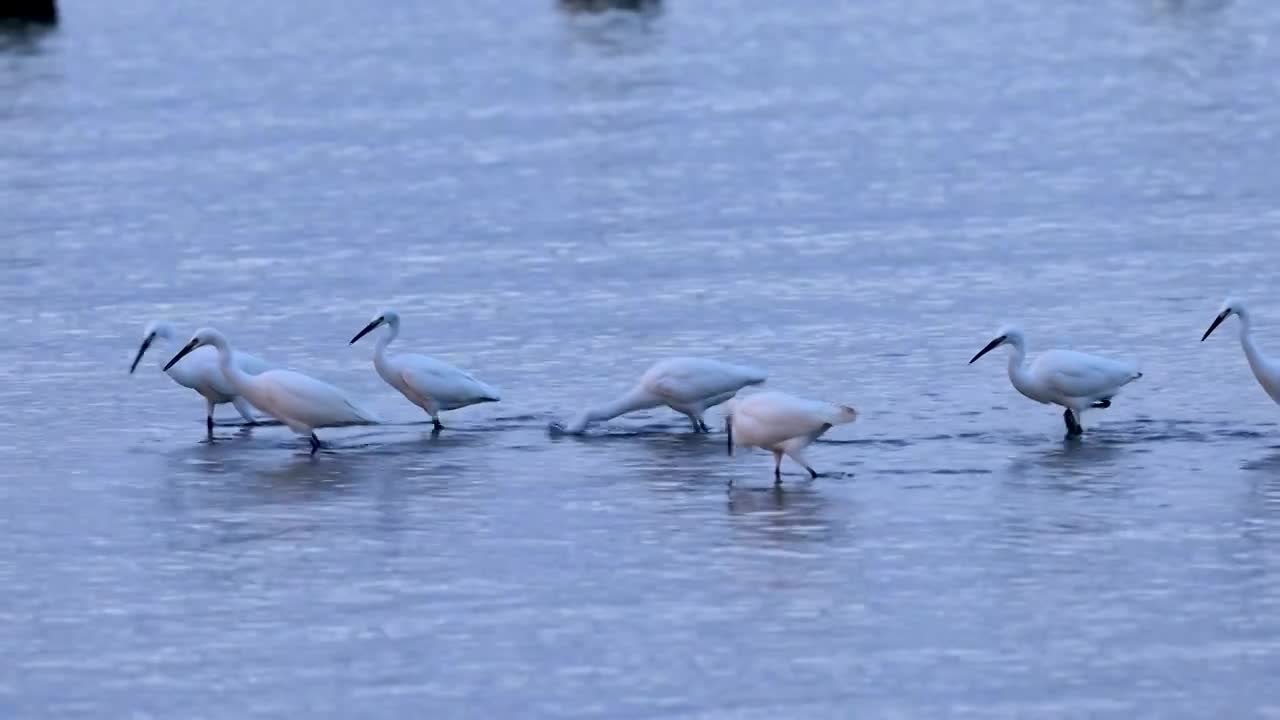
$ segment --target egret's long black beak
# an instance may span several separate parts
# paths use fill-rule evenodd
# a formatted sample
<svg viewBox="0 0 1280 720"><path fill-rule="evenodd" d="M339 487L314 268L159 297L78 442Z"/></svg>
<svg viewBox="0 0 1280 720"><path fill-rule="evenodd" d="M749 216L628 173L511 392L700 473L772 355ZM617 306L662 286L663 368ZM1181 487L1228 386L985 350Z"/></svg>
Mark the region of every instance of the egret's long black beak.
<svg viewBox="0 0 1280 720"><path fill-rule="evenodd" d="M993 340L974 356L968 363L971 364L981 357L994 349L1004 343L1008 336L1000 336Z"/></svg>
<svg viewBox="0 0 1280 720"><path fill-rule="evenodd" d="M1209 328L1205 332L1201 338L1201 342L1204 342L1210 335L1230 314L1230 310L1223 310L1215 319Z"/></svg>
<svg viewBox="0 0 1280 720"><path fill-rule="evenodd" d="M199 339L193 339L181 350L164 366L163 370L167 371L180 360L199 346Z"/></svg>
<svg viewBox="0 0 1280 720"><path fill-rule="evenodd" d="M350 340L349 345L353 344L359 340L364 336L378 327L384 322L384 318L379 317L368 324Z"/></svg>
<svg viewBox="0 0 1280 720"><path fill-rule="evenodd" d="M726 416L725 421L725 425L727 437L727 452L732 457L734 448L732 424L732 420L730 416Z"/></svg>
<svg viewBox="0 0 1280 720"><path fill-rule="evenodd" d="M129 373L133 374L139 364L155 338L155 333L151 333L145 338L138 351L129 369Z"/></svg>

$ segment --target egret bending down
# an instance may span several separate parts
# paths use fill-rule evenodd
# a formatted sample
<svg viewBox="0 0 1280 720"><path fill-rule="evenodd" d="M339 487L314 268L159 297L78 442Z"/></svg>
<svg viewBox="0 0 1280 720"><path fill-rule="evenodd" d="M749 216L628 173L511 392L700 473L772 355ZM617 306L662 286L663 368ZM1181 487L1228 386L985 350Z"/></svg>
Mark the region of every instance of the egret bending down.
<svg viewBox="0 0 1280 720"><path fill-rule="evenodd" d="M377 423L377 416L357 406L338 388L303 374L287 370L271 369L254 376L244 372L233 362L234 350L226 338L217 330L205 328L196 332L192 339L164 366L166 371L198 348L210 346L216 349L219 367L235 392L261 411L275 418L295 432L309 438L312 456L322 446L313 429L320 427Z"/></svg>
<svg viewBox="0 0 1280 720"><path fill-rule="evenodd" d="M1252 335L1251 315L1241 300L1228 299L1224 303L1218 315L1202 337L1201 342L1205 340L1231 315L1239 316L1240 323L1240 343L1253 373L1261 386L1275 402L1280 403L1280 366L1262 354L1255 344Z"/></svg>
<svg viewBox="0 0 1280 720"><path fill-rule="evenodd" d="M212 348L203 348L191 353L179 363L166 365L163 357L158 365L178 384L196 391L207 401L206 426L208 436L212 439L214 423L214 407L219 404L231 403L242 417L250 424L256 423L249 404L238 396L228 380L219 368L217 352ZM143 341L128 371L133 374L148 350L154 346L167 347L168 343L176 338L175 330L169 322L154 321L145 328ZM257 375L270 368L267 363L252 355L237 352L233 358L234 364L247 375Z"/></svg>
<svg viewBox="0 0 1280 720"><path fill-rule="evenodd" d="M395 310L385 310L379 314L351 339L349 344L353 344L378 327L386 324L388 331L377 342L373 359L376 370L383 380L404 395L409 401L425 410L431 417L434 429L438 432L442 427L438 413L480 403L500 401L495 389L452 365L423 355L409 354L387 355L386 348L399 334L400 318Z"/></svg>
<svg viewBox="0 0 1280 720"><path fill-rule="evenodd" d="M730 399L743 387L764 383L767 375L759 369L700 358L673 358L657 362L643 374L635 387L612 402L582 411L565 426L553 425L565 432L576 434L583 432L591 422L605 421L629 412L662 406L666 406L688 417L695 432L710 432L702 417L706 410Z"/></svg>
<svg viewBox="0 0 1280 720"><path fill-rule="evenodd" d="M734 447L758 447L771 451L775 461L775 484L781 484L781 463L784 454L805 468L813 479L820 475L808 463L803 454L804 449L833 426L854 422L858 414L853 407L821 401L804 399L781 392L769 391L730 400L726 407L725 425L728 438L728 452L732 456Z"/></svg>
<svg viewBox="0 0 1280 720"><path fill-rule="evenodd" d="M1009 357L1008 374L1014 387L1024 396L1044 404L1055 404L1066 408L1063 415L1069 435L1076 436L1084 432L1079 418L1085 409L1110 407L1111 401L1122 387L1143 376L1133 364L1069 350L1051 350L1041 353L1029 366L1026 362L1026 343L1022 332L1014 327L1005 327L998 332L996 337L970 360L970 364L1001 345L1009 345L1012 349Z"/></svg>

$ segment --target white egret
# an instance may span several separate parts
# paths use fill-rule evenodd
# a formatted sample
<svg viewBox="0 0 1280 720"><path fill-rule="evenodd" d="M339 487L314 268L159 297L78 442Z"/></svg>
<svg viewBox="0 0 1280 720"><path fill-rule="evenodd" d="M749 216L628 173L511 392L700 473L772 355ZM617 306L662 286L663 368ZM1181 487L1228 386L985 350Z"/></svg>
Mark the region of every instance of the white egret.
<svg viewBox="0 0 1280 720"><path fill-rule="evenodd" d="M431 417L434 429L438 431L443 427L439 419L439 412L462 408L474 404L499 401L499 395L495 389L452 365L430 357L414 354L387 355L386 348L399 335L400 317L396 311L388 309L381 312L351 339L349 344L353 344L378 327L385 325L389 330L377 341L373 360L376 371L384 381L405 396L409 401L425 410Z"/></svg>
<svg viewBox="0 0 1280 720"><path fill-rule="evenodd" d="M1262 354L1255 344L1252 335L1251 315L1242 301L1227 298L1214 321L1202 337L1201 342L1205 341L1229 316L1236 315L1240 321L1240 343L1253 373L1261 386L1275 402L1280 403L1280 366Z"/></svg>
<svg viewBox="0 0 1280 720"><path fill-rule="evenodd" d="M228 403L232 404L242 417L251 424L256 422L248 403L237 396L230 383L219 368L217 353L213 348L203 348L190 354L179 363L165 368L168 352L162 355L159 365L178 384L196 391L207 401L206 426L208 436L212 439L214 423L213 417L215 405ZM156 320L146 327L142 343L128 371L133 374L147 352L152 347L167 348L168 343L178 338L171 323ZM233 361L236 366L249 375L256 375L270 368L268 363L250 354L236 352Z"/></svg>
<svg viewBox="0 0 1280 720"><path fill-rule="evenodd" d="M730 400L726 406L725 422L729 455L733 454L734 447L757 447L772 451L775 462L775 483L781 484L781 464L784 454L803 466L814 479L820 475L808 463L803 454L804 449L833 426L854 422L858 416L856 410L849 406L801 398L779 391L766 391Z"/></svg>
<svg viewBox="0 0 1280 720"><path fill-rule="evenodd" d="M197 330L193 337L165 366L166 371L198 348L211 345L217 352L219 367L236 393L258 409L280 421L295 432L309 438L313 456L322 444L314 432L315 428L345 425L378 423L375 415L357 406L338 388L303 374L287 370L271 369L254 376L244 372L233 361L235 353L225 336L210 327Z"/></svg>
<svg viewBox="0 0 1280 720"><path fill-rule="evenodd" d="M582 411L565 426L552 425L565 432L576 434L584 431L591 422L604 421L637 410L666 406L687 416L692 424L695 432L709 432L702 414L709 408L723 403L744 387L764 383L767 375L759 369L700 358L672 358L657 362L643 374L635 387L625 394L609 403Z"/></svg>
<svg viewBox="0 0 1280 720"><path fill-rule="evenodd" d="M1009 357L1008 374L1013 386L1023 395L1042 404L1055 404L1065 408L1063 416L1069 435L1080 435L1083 431L1079 416L1088 408L1110 408L1111 401L1123 386L1143 376L1136 366L1131 363L1068 350L1049 350L1042 353L1030 364L1026 363L1026 344L1023 333L1017 327L1007 326L998 331L997 336L970 360L970 364L1001 345L1009 345L1012 349Z"/></svg>

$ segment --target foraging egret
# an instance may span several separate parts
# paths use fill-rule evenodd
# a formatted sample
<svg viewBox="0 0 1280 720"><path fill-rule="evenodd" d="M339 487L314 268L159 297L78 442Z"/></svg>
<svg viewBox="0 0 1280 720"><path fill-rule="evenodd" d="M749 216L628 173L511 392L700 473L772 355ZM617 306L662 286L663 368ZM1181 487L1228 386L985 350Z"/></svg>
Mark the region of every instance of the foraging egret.
<svg viewBox="0 0 1280 720"><path fill-rule="evenodd" d="M710 432L703 419L703 413L709 408L727 401L742 387L764 383L767 375L758 369L699 358L673 358L657 362L644 373L634 388L612 402L582 411L565 426L552 425L565 432L575 434L582 433L590 422L609 420L625 413L664 405L689 417L695 432Z"/></svg>
<svg viewBox="0 0 1280 720"><path fill-rule="evenodd" d="M210 346L216 349L220 368L235 392L255 407L280 421L298 434L308 436L313 456L322 444L314 432L315 428L342 425L378 423L376 416L357 406L338 388L303 374L274 368L253 376L245 372L233 362L234 350L226 338L217 330L205 328L196 332L192 339L164 366L167 371L189 354L201 347Z"/></svg>
<svg viewBox="0 0 1280 720"><path fill-rule="evenodd" d="M498 392L491 387L452 365L423 355L411 354L386 355L386 347L399 335L400 317L396 311L388 309L380 313L352 338L349 344L353 344L380 326L386 325L389 329L376 344L374 358L375 369L382 379L406 397L409 401L425 410L431 417L434 429L438 431L443 427L439 419L439 412L457 409L474 404L499 401Z"/></svg>
<svg viewBox="0 0 1280 720"><path fill-rule="evenodd" d="M730 400L726 406L725 424L728 437L728 452L732 456L734 447L758 447L771 451L775 460L775 484L781 484L781 463L784 454L801 465L815 478L820 475L808 463L803 454L804 449L833 426L854 422L858 416L856 410L849 406L801 398L779 391L768 391Z"/></svg>
<svg viewBox="0 0 1280 720"><path fill-rule="evenodd" d="M1202 337L1201 342L1207 339L1222 322L1232 315L1238 316L1240 320L1240 342L1251 369L1257 380L1273 401L1280 403L1280 367L1262 354L1255 344L1252 335L1251 315L1243 302L1235 299L1227 299L1214 321Z"/></svg>
<svg viewBox="0 0 1280 720"><path fill-rule="evenodd" d="M1012 346L1008 366L1008 375L1014 387L1023 395L1043 404L1055 404L1066 408L1063 416L1069 435L1079 435L1083 433L1080 416L1085 409L1110 407L1111 401L1123 386L1143 376L1133 364L1069 350L1051 350L1041 353L1029 366L1026 362L1026 345L1023 333L1015 327L1009 326L999 330L996 337L970 360L970 364L1002 344Z"/></svg>
<svg viewBox="0 0 1280 720"><path fill-rule="evenodd" d="M217 353L212 347L193 352L180 363L163 369L177 384L196 391L205 398L207 406L206 425L208 436L212 439L214 423L213 417L215 404L231 403L243 418L252 425L255 421L249 403L237 396L230 383L219 368ZM177 337L174 328L169 322L154 321L145 328L143 341L128 371L133 374L148 350L158 344L164 348ZM267 363L252 355L236 352L233 363L248 375L257 375L271 367ZM166 362L163 356L159 364L163 368Z"/></svg>

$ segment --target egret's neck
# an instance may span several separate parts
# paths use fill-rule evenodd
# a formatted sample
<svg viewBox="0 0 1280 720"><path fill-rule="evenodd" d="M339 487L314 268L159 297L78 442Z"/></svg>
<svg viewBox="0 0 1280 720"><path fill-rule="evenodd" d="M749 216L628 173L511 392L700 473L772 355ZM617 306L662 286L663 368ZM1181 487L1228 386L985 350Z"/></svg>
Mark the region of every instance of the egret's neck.
<svg viewBox="0 0 1280 720"><path fill-rule="evenodd" d="M233 362L234 356L234 351L228 344L222 343L215 346L218 353L219 366L222 372L237 394L244 394L243 388L250 383L250 376L244 372Z"/></svg>
<svg viewBox="0 0 1280 720"><path fill-rule="evenodd" d="M1253 338L1251 320L1248 312L1237 312L1240 324L1240 343L1252 370L1257 378L1264 382L1270 382L1274 373L1270 361L1265 357L1257 346Z"/></svg>
<svg viewBox="0 0 1280 720"><path fill-rule="evenodd" d="M169 339L157 336L152 341L148 349L149 351L153 352L158 363L158 367L163 371L165 366L172 357L171 346Z"/></svg>
<svg viewBox="0 0 1280 720"><path fill-rule="evenodd" d="M380 369L386 364L386 349L391 342L398 336L399 330L397 325L388 324L386 333L382 334L375 344L374 355L375 366Z"/></svg>
<svg viewBox="0 0 1280 720"><path fill-rule="evenodd" d="M569 423L566 429L570 432L580 432L591 422L605 421L632 411L654 407L660 404L652 394L640 388L636 388L610 402L584 410Z"/></svg>
<svg viewBox="0 0 1280 720"><path fill-rule="evenodd" d="M1008 374L1012 382L1015 386L1020 388L1028 382L1028 372L1025 361L1026 357L1025 347L1020 344L1010 344L1010 350L1008 358Z"/></svg>

